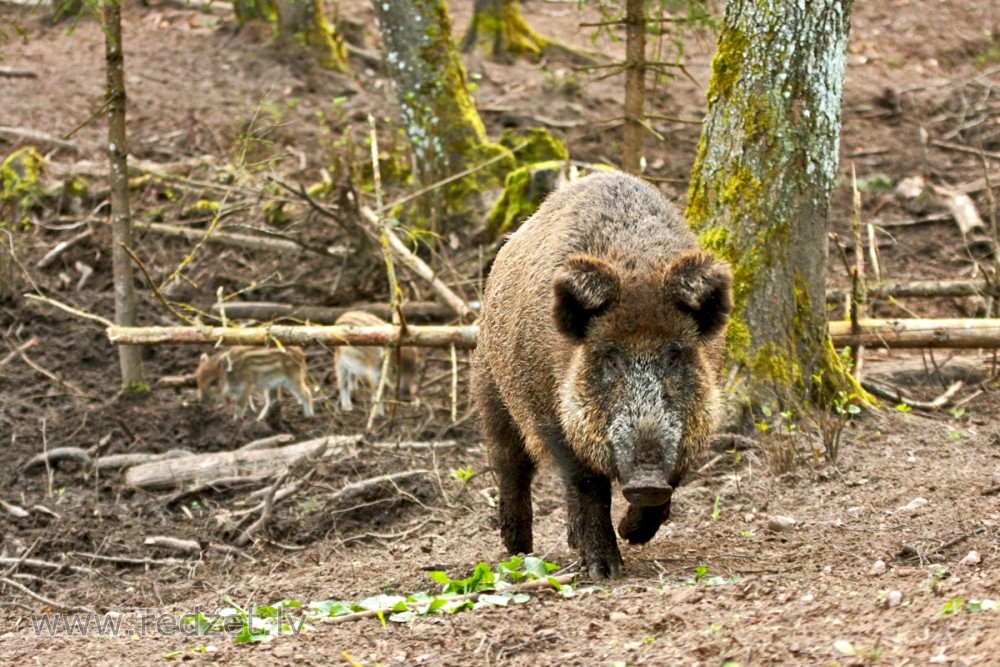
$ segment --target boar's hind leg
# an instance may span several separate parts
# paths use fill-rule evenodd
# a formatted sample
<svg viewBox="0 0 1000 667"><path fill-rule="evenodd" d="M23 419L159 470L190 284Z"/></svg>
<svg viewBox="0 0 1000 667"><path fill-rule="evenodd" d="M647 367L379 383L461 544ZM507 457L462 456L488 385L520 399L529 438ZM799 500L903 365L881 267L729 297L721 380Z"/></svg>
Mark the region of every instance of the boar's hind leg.
<svg viewBox="0 0 1000 667"><path fill-rule="evenodd" d="M665 504L657 506L641 507L630 505L625 515L619 523L618 532L621 537L632 544L642 544L651 540L659 528L669 517L670 507L669 499Z"/></svg>
<svg viewBox="0 0 1000 667"><path fill-rule="evenodd" d="M522 433L512 419L492 380L482 377L476 388L483 436L488 446L491 465L498 478L499 488L499 518L501 534L505 547L512 554L533 552L532 528L531 483L536 467L526 450Z"/></svg>

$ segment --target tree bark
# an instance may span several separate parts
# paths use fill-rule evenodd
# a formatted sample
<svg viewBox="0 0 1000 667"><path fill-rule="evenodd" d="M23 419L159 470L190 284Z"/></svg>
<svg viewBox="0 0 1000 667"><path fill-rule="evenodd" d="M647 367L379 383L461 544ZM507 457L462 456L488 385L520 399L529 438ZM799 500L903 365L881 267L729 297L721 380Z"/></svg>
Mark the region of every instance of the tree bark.
<svg viewBox="0 0 1000 667"><path fill-rule="evenodd" d="M622 170L638 175L642 172L641 164L644 153L645 128L644 123L645 115L646 37L646 9L645 0L626 0L626 13L625 17L626 35L625 90L622 158Z"/></svg>
<svg viewBox="0 0 1000 667"><path fill-rule="evenodd" d="M322 0L276 0L276 8L280 35L290 44L300 43L316 54L322 67L341 72L349 71L346 47L343 40L327 19L325 15Z"/></svg>
<svg viewBox="0 0 1000 667"><path fill-rule="evenodd" d="M451 22L444 0L375 0L373 4L377 24L383 43L385 65L395 92L413 155L413 167L420 183L426 186L461 171L470 165L496 154L499 147L488 143L485 128L469 91L466 74L451 36Z"/></svg>
<svg viewBox="0 0 1000 667"><path fill-rule="evenodd" d="M288 45L300 44L316 54L322 67L340 72L349 72L346 46L340 35L327 19L325 15L322 0L233 0L234 13L237 23L241 28L251 21L262 21L274 27L276 33Z"/></svg>
<svg viewBox="0 0 1000 667"><path fill-rule="evenodd" d="M837 173L842 93L852 0L818 2L735 0L728 1L707 97L709 108L689 191L687 217L704 244L733 264L735 309L729 331L730 376L746 405L793 405L803 401L826 402L851 381L828 344L824 296L829 202Z"/></svg>
<svg viewBox="0 0 1000 667"><path fill-rule="evenodd" d="M113 242L112 254L115 301L115 321L119 326L132 327L137 324L137 308L131 259L126 250L132 243L128 182L126 120L126 100L120 0L105 0L103 7L104 11L106 70L107 81L106 98L108 113L108 151L110 167L109 179L111 219ZM139 347L124 345L119 348L119 356L123 391L138 391L147 388L142 365Z"/></svg>
<svg viewBox="0 0 1000 667"><path fill-rule="evenodd" d="M460 47L462 52L469 52L476 48L483 54L496 59L507 60L511 56L526 55L537 59L552 44L549 40L536 33L528 24L521 13L521 0L475 0L473 14L469 27L462 39Z"/></svg>

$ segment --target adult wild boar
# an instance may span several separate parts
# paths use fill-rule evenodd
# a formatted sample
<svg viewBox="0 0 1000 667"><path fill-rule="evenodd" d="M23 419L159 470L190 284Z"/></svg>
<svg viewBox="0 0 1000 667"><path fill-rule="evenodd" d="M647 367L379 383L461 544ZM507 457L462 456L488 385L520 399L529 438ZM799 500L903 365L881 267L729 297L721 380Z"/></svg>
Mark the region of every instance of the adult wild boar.
<svg viewBox="0 0 1000 667"><path fill-rule="evenodd" d="M503 542L510 553L532 552L531 482L538 463L553 459L566 484L569 546L580 549L583 564L594 579L621 577L623 564L611 521L611 481L620 481L629 507L617 530L630 543L647 543L669 515L671 494L694 459L708 444L719 404L718 378L724 355L724 334L732 306L730 267L697 248L696 239L672 206L650 185L624 173L600 173L583 178L549 196L499 252L486 283L474 367L473 390L500 490L499 517Z"/></svg>

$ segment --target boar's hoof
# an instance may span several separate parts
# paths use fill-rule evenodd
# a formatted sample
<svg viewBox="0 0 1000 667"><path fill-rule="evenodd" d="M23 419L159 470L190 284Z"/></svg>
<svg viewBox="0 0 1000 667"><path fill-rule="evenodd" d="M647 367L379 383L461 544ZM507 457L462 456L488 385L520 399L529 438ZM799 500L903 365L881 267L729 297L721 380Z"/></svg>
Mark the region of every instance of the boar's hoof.
<svg viewBox="0 0 1000 667"><path fill-rule="evenodd" d="M622 577L624 564L619 551L615 548L613 552L598 554L588 554L584 559L583 564L592 580L614 579Z"/></svg>
<svg viewBox="0 0 1000 667"><path fill-rule="evenodd" d="M632 544L643 544L650 541L655 535L659 528L669 517L670 505L669 501L663 505L642 507L635 505L630 505L625 515L619 523L618 532L621 537Z"/></svg>
<svg viewBox="0 0 1000 667"><path fill-rule="evenodd" d="M669 486L642 484L625 484L622 489L622 493L630 505L638 507L653 507L660 506L670 501L673 489Z"/></svg>

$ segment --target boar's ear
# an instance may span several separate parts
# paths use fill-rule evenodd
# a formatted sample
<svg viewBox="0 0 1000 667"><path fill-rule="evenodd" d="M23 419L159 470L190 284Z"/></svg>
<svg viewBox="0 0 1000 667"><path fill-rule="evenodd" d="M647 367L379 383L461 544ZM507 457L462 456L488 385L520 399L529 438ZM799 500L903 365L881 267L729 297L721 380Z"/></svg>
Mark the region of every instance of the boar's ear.
<svg viewBox="0 0 1000 667"><path fill-rule="evenodd" d="M733 306L731 291L732 278L728 264L715 260L710 254L697 250L684 253L676 258L667 269L664 281L664 287L668 300L683 312L689 314L695 321L701 335L707 337L716 333L725 326Z"/></svg>
<svg viewBox="0 0 1000 667"><path fill-rule="evenodd" d="M587 327L592 318L606 311L618 302L620 285L619 279L613 268L597 258L588 255L579 254L569 257L565 264L558 270L553 280L554 296L553 314L556 327L562 334L575 341L580 341L585 337Z"/></svg>

